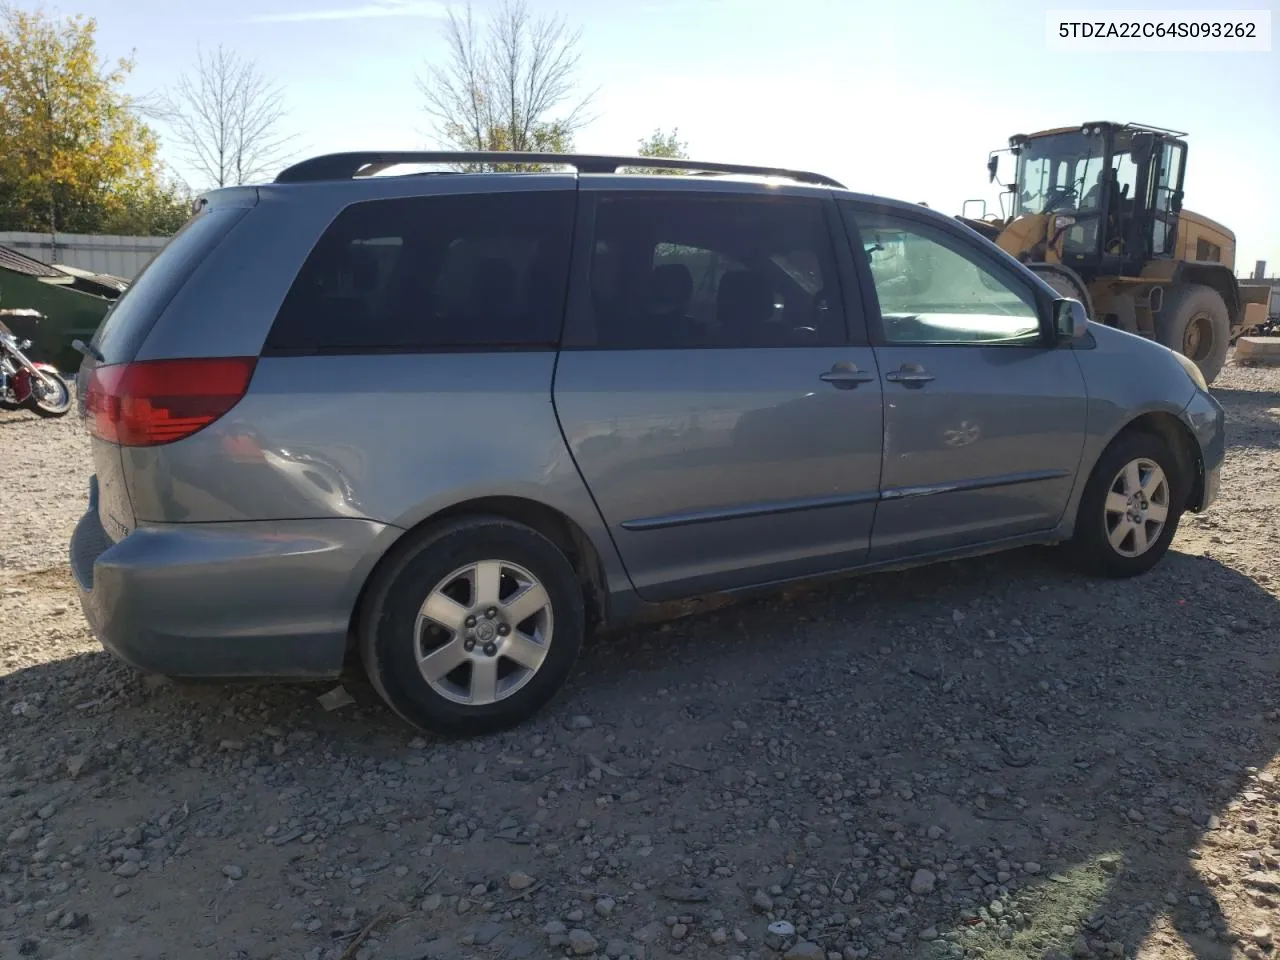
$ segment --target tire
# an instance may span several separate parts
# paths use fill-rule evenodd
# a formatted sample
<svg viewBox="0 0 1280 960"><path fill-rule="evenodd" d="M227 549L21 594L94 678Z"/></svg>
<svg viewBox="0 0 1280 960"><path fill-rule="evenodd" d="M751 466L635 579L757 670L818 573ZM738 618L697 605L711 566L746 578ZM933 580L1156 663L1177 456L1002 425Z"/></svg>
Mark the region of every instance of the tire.
<svg viewBox="0 0 1280 960"><path fill-rule="evenodd" d="M1064 265L1041 262L1030 262L1025 265L1035 273L1061 296L1079 300L1085 307L1087 316L1091 321L1096 319L1090 294L1087 286L1077 273Z"/></svg>
<svg viewBox="0 0 1280 960"><path fill-rule="evenodd" d="M1125 578L1140 575L1152 569L1165 554L1176 532L1190 490L1177 458L1166 442L1152 434L1135 430L1118 436L1098 460L1087 482L1079 505L1073 538L1068 544L1069 552L1078 567L1087 574L1115 578ZM1147 519L1141 526L1149 546L1138 553L1137 531L1119 538L1118 545L1113 545L1112 534L1119 524L1127 523L1136 528L1127 514L1115 512L1123 505L1118 501L1108 502L1114 488L1123 496L1128 487L1121 475L1135 464L1140 465L1139 477L1149 481L1155 474L1141 469L1143 465L1155 465L1164 476L1164 492L1154 489L1148 491L1146 510L1140 503L1134 505ZM1163 525L1157 529L1152 518L1159 506L1165 507Z"/></svg>
<svg viewBox="0 0 1280 960"><path fill-rule="evenodd" d="M1202 285L1185 285L1170 289L1156 318L1156 339L1162 344L1186 356L1197 364L1207 383L1212 383L1225 363L1230 342L1230 319L1226 305L1219 293L1210 287Z"/></svg>
<svg viewBox="0 0 1280 960"><path fill-rule="evenodd" d="M68 413L72 406L72 398L70 386L66 379L55 371L44 369L39 374L48 381L54 384L51 395L41 395L33 383L31 394L25 402L25 406L40 416L48 418L60 417Z"/></svg>
<svg viewBox="0 0 1280 960"><path fill-rule="evenodd" d="M464 518L420 533L397 548L371 579L358 623L360 658L373 685L395 712L416 728L449 736L476 736L512 728L538 713L564 686L578 657L585 631L584 597L576 573L566 557L550 540L528 527L501 517ZM523 582L541 585L546 602L532 617L510 624L503 615ZM439 618L457 625L456 631L419 616L429 598ZM476 604L476 580L499 586L481 592L499 596L499 601ZM433 682L419 666L419 651L438 657ZM492 691L484 689L484 677L497 677ZM539 598L534 594L524 593L526 609ZM456 662L457 666L441 675L440 670Z"/></svg>

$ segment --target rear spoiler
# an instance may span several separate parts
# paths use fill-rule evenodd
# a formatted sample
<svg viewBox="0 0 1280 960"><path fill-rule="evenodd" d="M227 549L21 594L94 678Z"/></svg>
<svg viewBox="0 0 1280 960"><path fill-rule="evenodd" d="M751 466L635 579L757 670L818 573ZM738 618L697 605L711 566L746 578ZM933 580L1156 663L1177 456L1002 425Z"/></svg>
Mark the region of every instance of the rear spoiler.
<svg viewBox="0 0 1280 960"><path fill-rule="evenodd" d="M238 207L249 208L257 205L260 198L260 192L258 186L234 186L214 189L198 196L192 201L191 210L191 216L196 215L214 206L227 207Z"/></svg>

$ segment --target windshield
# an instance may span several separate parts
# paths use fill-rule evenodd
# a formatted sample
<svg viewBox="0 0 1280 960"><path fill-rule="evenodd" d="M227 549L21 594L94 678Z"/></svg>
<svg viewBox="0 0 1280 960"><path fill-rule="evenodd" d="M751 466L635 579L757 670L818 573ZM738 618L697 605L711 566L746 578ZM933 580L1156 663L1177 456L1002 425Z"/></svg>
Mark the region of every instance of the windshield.
<svg viewBox="0 0 1280 960"><path fill-rule="evenodd" d="M1095 186L1102 170L1104 143L1102 136L1087 136L1077 132L1040 137L1030 140L1022 148L1018 162L1015 216L1086 209L1091 188Z"/></svg>

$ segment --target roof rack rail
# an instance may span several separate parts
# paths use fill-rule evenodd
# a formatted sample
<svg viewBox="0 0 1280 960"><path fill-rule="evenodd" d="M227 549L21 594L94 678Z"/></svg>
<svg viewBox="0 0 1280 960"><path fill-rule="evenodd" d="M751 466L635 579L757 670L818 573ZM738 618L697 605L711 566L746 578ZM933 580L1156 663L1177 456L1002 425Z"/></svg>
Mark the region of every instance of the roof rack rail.
<svg viewBox="0 0 1280 960"><path fill-rule="evenodd" d="M1128 122L1123 125L1122 129L1133 129L1142 131L1159 133L1170 135L1177 138L1184 138L1190 135L1186 132L1147 124Z"/></svg>
<svg viewBox="0 0 1280 960"><path fill-rule="evenodd" d="M739 174L783 177L800 182L843 189L843 184L825 175L804 171L746 165L695 161L678 159L524 152L388 151L363 151L323 155L301 161L283 170L275 179L276 184L348 179L370 176L397 165L439 163L467 164L474 163L504 163L550 164L574 167L579 173L590 174L613 173L624 167L682 170L693 172Z"/></svg>

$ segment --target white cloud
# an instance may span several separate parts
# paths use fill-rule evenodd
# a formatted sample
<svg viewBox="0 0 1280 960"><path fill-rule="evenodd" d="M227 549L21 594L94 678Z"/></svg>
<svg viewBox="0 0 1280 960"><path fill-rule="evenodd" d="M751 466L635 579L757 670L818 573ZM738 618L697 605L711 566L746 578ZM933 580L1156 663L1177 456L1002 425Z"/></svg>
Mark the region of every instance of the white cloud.
<svg viewBox="0 0 1280 960"><path fill-rule="evenodd" d="M246 22L257 23L287 23L325 21L340 21L396 17L442 17L447 13L445 4L436 0L376 0L357 6L338 8L316 8L274 13L257 14L246 18Z"/></svg>

